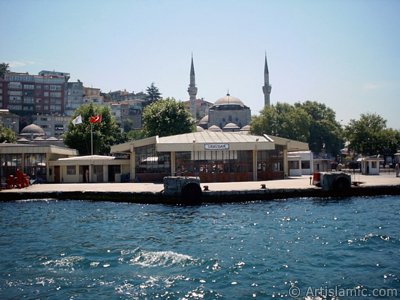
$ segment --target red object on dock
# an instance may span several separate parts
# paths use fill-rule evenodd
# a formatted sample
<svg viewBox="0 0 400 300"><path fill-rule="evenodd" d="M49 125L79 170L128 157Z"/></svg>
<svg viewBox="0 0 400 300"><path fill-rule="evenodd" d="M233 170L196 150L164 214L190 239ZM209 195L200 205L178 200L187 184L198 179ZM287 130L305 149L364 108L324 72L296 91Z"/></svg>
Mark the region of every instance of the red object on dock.
<svg viewBox="0 0 400 300"><path fill-rule="evenodd" d="M15 176L13 175L9 175L6 180L6 188L8 189L17 188L21 188L28 187L30 183L29 180L29 176L28 176L24 173L18 169L17 170Z"/></svg>
<svg viewBox="0 0 400 300"><path fill-rule="evenodd" d="M320 172L314 172L313 175L313 179L312 184L318 186L320 186L321 174Z"/></svg>

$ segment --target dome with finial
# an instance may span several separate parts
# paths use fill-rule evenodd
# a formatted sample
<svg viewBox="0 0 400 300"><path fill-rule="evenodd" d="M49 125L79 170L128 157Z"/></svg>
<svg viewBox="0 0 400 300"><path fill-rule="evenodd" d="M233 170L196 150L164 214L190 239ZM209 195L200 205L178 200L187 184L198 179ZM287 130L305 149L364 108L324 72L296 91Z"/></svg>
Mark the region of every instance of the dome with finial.
<svg viewBox="0 0 400 300"><path fill-rule="evenodd" d="M227 95L223 97L218 99L215 103L214 106L218 107L221 106L239 106L243 108L246 107L242 101L239 98L231 96L228 92Z"/></svg>
<svg viewBox="0 0 400 300"><path fill-rule="evenodd" d="M20 135L25 136L45 136L45 133L43 129L39 126L35 124L32 124L28 125L22 129Z"/></svg>

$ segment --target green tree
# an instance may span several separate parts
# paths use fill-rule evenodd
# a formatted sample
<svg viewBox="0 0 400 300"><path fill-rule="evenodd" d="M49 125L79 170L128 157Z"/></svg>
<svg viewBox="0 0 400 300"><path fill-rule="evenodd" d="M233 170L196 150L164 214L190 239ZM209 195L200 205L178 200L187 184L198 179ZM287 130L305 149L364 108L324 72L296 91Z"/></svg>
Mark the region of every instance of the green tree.
<svg viewBox="0 0 400 300"><path fill-rule="evenodd" d="M9 64L7 63L0 63L0 78L4 78L5 74L9 72L10 71L9 68Z"/></svg>
<svg viewBox="0 0 400 300"><path fill-rule="evenodd" d="M131 141L132 140L137 140L142 139L146 137L145 133L143 129L137 129L135 130L131 130L127 132L127 139Z"/></svg>
<svg viewBox="0 0 400 300"><path fill-rule="evenodd" d="M327 153L330 153L335 156L339 154L344 144L344 139L342 127L336 120L336 116L335 112L324 104L313 101L307 101L303 103L295 103L295 106L301 108L306 111L310 118L309 138L308 141L310 150L318 154L324 147Z"/></svg>
<svg viewBox="0 0 400 300"><path fill-rule="evenodd" d="M261 135L268 134L301 141L306 142L308 141L309 137L310 117L302 108L293 106L286 103L279 103L266 107L262 110L259 116L253 116L251 123L251 133Z"/></svg>
<svg viewBox="0 0 400 300"><path fill-rule="evenodd" d="M145 106L146 105L148 105L154 102L162 99L161 94L159 91L159 90L154 84L154 82L150 84L152 85L146 88Z"/></svg>
<svg viewBox="0 0 400 300"><path fill-rule="evenodd" d="M146 107L143 112L143 131L147 137L158 135L159 136L166 136L187 133L194 131L194 124L191 118L191 114L186 110L182 102L178 102L173 98L167 98L167 99L154 102L154 103Z"/></svg>
<svg viewBox="0 0 400 300"><path fill-rule="evenodd" d="M6 142L7 143L15 143L16 141L16 136L15 132L10 129L5 127L2 125L0 125L0 143Z"/></svg>
<svg viewBox="0 0 400 300"><path fill-rule="evenodd" d="M346 137L349 142L349 149L359 154L368 155L386 155L395 153L400 141L400 132L386 127L386 120L382 117L376 114L362 114L358 120L352 119L345 128L345 133Z"/></svg>
<svg viewBox="0 0 400 300"><path fill-rule="evenodd" d="M75 112L68 125L68 130L65 134L64 138L64 142L68 147L79 150L80 155L89 155L91 152L91 126L93 129L93 154L99 154L104 155L110 153L110 147L115 144L121 143L126 141L126 137L121 132L115 121L115 119L112 115L108 107L94 105L91 103L80 106ZM93 124L89 122L89 118L96 115L101 115L102 119L100 123L95 123ZM80 114L82 118L82 123L75 125L71 122Z"/></svg>

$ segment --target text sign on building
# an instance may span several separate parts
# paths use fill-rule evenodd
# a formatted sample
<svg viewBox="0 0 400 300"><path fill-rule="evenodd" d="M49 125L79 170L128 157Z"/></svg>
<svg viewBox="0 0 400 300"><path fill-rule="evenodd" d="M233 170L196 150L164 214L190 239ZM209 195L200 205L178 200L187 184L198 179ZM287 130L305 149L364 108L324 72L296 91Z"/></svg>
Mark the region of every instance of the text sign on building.
<svg viewBox="0 0 400 300"><path fill-rule="evenodd" d="M228 150L229 148L229 144L205 144L204 146L205 150Z"/></svg>

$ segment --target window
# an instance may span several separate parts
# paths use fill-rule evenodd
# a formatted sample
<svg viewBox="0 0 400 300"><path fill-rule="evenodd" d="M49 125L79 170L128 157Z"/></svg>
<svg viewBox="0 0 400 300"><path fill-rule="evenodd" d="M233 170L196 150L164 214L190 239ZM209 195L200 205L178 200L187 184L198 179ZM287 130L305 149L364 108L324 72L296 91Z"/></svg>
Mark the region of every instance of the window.
<svg viewBox="0 0 400 300"><path fill-rule="evenodd" d="M53 91L61 91L61 86L59 85L50 85L50 90Z"/></svg>
<svg viewBox="0 0 400 300"><path fill-rule="evenodd" d="M289 161L289 168L292 169L299 169L299 162L297 161Z"/></svg>
<svg viewBox="0 0 400 300"><path fill-rule="evenodd" d="M9 110L22 110L22 105L9 105Z"/></svg>
<svg viewBox="0 0 400 300"><path fill-rule="evenodd" d="M9 91L8 95L9 94L11 96L22 96L22 91Z"/></svg>
<svg viewBox="0 0 400 300"><path fill-rule="evenodd" d="M67 166L67 175L76 175L76 166Z"/></svg>
<svg viewBox="0 0 400 300"><path fill-rule="evenodd" d="M27 104L33 104L34 102L34 98L32 97L24 97L24 103Z"/></svg>
<svg viewBox="0 0 400 300"><path fill-rule="evenodd" d="M50 92L50 97L61 97L61 92Z"/></svg>
<svg viewBox="0 0 400 300"><path fill-rule="evenodd" d="M26 84L24 85L24 89L29 90L33 90L34 89L34 85L30 85Z"/></svg>
<svg viewBox="0 0 400 300"><path fill-rule="evenodd" d="M307 161L301 161L301 168L304 169L310 169L310 161L306 160Z"/></svg>
<svg viewBox="0 0 400 300"><path fill-rule="evenodd" d="M8 87L10 89L22 89L22 84L19 82L9 82Z"/></svg>
<svg viewBox="0 0 400 300"><path fill-rule="evenodd" d="M21 103L22 101L21 102L21 97L19 96L10 96L9 98L9 102L12 103Z"/></svg>

